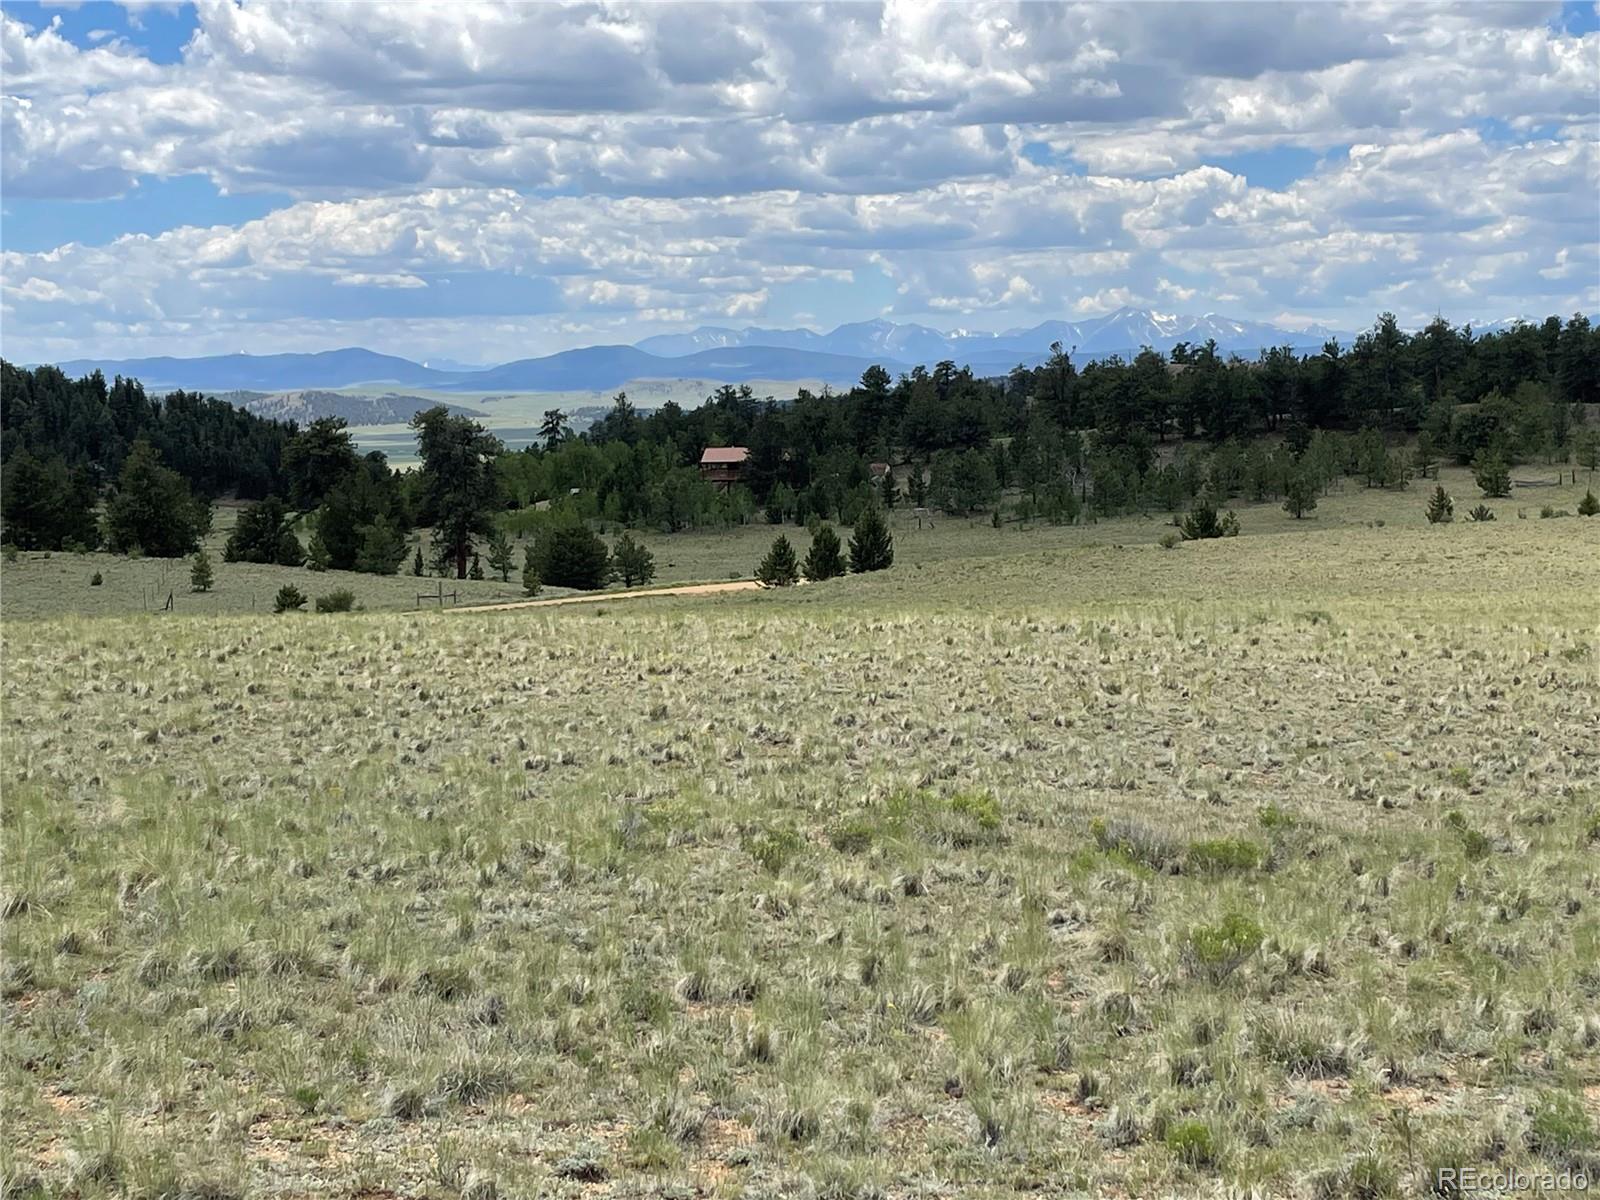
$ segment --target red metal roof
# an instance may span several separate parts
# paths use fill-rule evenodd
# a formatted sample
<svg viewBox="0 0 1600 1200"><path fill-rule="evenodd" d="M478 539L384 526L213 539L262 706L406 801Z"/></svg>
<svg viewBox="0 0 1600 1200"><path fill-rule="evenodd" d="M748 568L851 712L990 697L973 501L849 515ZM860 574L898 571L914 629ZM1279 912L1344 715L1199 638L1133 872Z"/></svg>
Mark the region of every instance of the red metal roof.
<svg viewBox="0 0 1600 1200"><path fill-rule="evenodd" d="M704 465L734 465L741 464L746 461L749 455L749 450L745 447L709 447L704 450L700 463Z"/></svg>

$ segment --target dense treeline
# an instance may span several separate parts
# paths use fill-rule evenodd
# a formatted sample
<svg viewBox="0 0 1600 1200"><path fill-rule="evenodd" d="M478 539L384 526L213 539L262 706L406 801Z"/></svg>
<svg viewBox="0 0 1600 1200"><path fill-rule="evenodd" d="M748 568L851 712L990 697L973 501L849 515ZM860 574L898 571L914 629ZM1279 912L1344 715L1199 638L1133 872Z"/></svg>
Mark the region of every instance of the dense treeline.
<svg viewBox="0 0 1600 1200"><path fill-rule="evenodd" d="M1357 476L1370 486L1400 486L1447 458L1497 480L1518 461L1577 456L1587 466L1599 452L1583 406L1600 403L1600 335L1582 315L1477 336L1440 319L1411 336L1387 313L1347 349L1331 342L1318 355L1273 348L1250 360L1220 355L1213 343L1077 365L1059 345L1042 365L988 380L947 362L895 378L874 366L844 394L806 392L784 405L728 385L691 411L672 403L642 414L621 394L604 418L577 436L557 409L547 413L539 444L511 454L475 423L437 409L416 416L421 470L397 473L378 452L360 457L342 420L319 420L302 430L181 391L154 401L135 380L68 379L52 366L23 371L0 363L0 453L4 460L4 540L22 548L107 545L159 554L188 553L210 525L208 499L227 492L263 502L245 513L224 555L231 559L388 573L400 569L415 525L432 527L429 567L461 576L478 569L478 548L504 531L549 533L594 521L671 531L752 520L856 523L862 513L904 501L962 514L995 509L1007 495L1012 516L1068 522L1135 509L1177 512L1200 500L1289 498L1299 516L1336 477ZM703 448L728 444L750 448L738 487L717 489L696 468Z"/></svg>
<svg viewBox="0 0 1600 1200"><path fill-rule="evenodd" d="M114 549L138 548L151 554L181 554L193 547L209 525L208 499L227 493L246 498L265 497L281 486L282 454L296 432L294 425L262 419L222 401L176 390L159 400L146 395L141 382L119 377L109 386L100 372L72 381L52 365L25 370L0 360L0 514L8 544L29 549L92 548L104 542ZM95 514L102 495L106 501L103 521Z"/></svg>
<svg viewBox="0 0 1600 1200"><path fill-rule="evenodd" d="M988 509L1008 489L1022 489L1018 510L1066 521L1138 507L1180 508L1208 487L1225 497L1277 498L1307 479L1318 489L1340 474L1363 475L1373 486L1393 485L1447 456L1462 464L1495 455L1507 463L1568 455L1585 405L1600 403L1600 333L1581 315L1479 336L1440 319L1410 336L1387 313L1348 349L1330 342L1319 355L1273 348L1250 360L1220 355L1213 343L1092 362L1079 369L1059 345L1038 368L1019 367L1004 379L982 379L948 362L895 379L874 366L844 395L802 393L790 405L759 401L748 388L725 387L692 412L671 403L645 416L620 395L612 411L580 437L569 436L560 412L547 414L542 445L499 459L502 489L516 507L543 500L574 516L670 529L745 520L760 512L775 521L839 520L847 524L874 501L895 501L895 475L884 497L869 483L871 462L896 462L910 501L962 513ZM744 445L752 451L741 488L721 493L702 481L693 465L705 446ZM1214 450L1167 452L1162 444L1181 439L1209 442ZM1410 457L1390 451L1393 443L1417 434L1421 451Z"/></svg>
<svg viewBox="0 0 1600 1200"><path fill-rule="evenodd" d="M181 475L196 493L208 499L230 493L249 500L282 491L281 456L296 431L293 424L260 418L223 401L177 390L159 399L147 396L141 382L119 377L109 386L100 371L73 381L52 365L25 370L0 360L0 461L9 462L14 454L25 451L40 461L62 460L67 469L85 468L98 486L115 479L136 442L148 441L166 467Z"/></svg>

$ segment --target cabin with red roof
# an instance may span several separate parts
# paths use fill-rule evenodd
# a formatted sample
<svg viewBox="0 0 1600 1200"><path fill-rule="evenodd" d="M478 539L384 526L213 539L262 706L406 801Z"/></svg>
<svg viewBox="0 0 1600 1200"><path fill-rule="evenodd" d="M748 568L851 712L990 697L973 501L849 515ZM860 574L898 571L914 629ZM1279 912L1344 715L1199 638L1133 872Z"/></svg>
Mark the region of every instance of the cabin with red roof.
<svg viewBox="0 0 1600 1200"><path fill-rule="evenodd" d="M721 490L725 490L742 481L745 466L750 453L747 447L708 447L703 452L699 465L701 477Z"/></svg>

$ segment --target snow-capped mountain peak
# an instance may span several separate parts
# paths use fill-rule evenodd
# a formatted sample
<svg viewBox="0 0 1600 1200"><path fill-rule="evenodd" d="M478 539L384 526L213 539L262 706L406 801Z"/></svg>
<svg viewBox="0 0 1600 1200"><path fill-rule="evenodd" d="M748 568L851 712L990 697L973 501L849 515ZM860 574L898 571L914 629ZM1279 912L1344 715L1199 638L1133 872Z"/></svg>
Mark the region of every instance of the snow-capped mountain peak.
<svg viewBox="0 0 1600 1200"><path fill-rule="evenodd" d="M1145 345L1165 352L1180 342L1199 344L1214 340L1222 352L1252 355L1271 345L1318 346L1332 333L1318 325L1295 331L1209 312L1199 316L1124 306L1104 315L1072 321L1055 320L997 333L959 329L944 332L918 324L899 324L882 317L841 325L824 334L807 329L783 329L702 327L685 334L658 335L639 342L636 348L661 356L680 357L711 349L769 347L884 360L905 364L929 364L948 359L986 369L1040 359L1057 340L1081 358L1136 354Z"/></svg>

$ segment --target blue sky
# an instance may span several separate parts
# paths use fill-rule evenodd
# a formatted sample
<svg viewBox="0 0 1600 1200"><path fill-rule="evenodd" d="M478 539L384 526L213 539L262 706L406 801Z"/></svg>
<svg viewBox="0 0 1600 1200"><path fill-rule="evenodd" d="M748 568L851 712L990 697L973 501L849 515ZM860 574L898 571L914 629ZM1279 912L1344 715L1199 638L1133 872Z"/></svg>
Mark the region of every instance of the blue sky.
<svg viewBox="0 0 1600 1200"><path fill-rule="evenodd" d="M824 327L874 317L987 330L1095 315L1124 305L1353 329L1385 309L1417 322L1436 311L1475 321L1600 307L1599 17L1593 2L1434 6L1204 4L728 5L308 4L277 0L202 0L201 4L3 3L4 153L0 160L0 352L15 360L367 346L387 352L485 362L714 324Z"/></svg>

